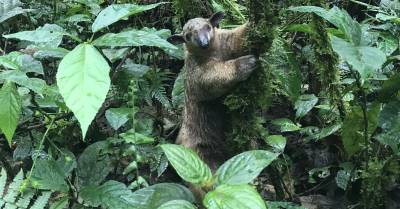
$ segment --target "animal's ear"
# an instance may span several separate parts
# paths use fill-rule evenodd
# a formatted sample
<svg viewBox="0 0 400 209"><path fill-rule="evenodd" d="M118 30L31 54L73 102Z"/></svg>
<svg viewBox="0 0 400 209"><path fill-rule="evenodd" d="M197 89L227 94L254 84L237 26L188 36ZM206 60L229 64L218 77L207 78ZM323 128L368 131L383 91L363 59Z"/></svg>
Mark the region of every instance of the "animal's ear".
<svg viewBox="0 0 400 209"><path fill-rule="evenodd" d="M183 35L179 34L175 34L171 36L166 40L169 42L173 44L180 44L185 42L184 37L183 39Z"/></svg>
<svg viewBox="0 0 400 209"><path fill-rule="evenodd" d="M211 23L213 27L217 27L222 19L224 18L224 13L220 11L215 13L209 18L209 22Z"/></svg>

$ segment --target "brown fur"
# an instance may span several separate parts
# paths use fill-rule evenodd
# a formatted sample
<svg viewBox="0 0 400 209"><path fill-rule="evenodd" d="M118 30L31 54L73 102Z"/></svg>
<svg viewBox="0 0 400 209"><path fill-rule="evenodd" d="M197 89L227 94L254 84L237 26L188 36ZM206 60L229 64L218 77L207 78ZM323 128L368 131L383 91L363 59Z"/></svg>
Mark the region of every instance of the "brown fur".
<svg viewBox="0 0 400 209"><path fill-rule="evenodd" d="M184 27L182 36L185 43L185 67L186 72L185 87L185 104L183 114L183 122L177 139L177 143L195 150L208 165L214 170L229 156L226 152L225 139L225 107L222 103L221 98L228 93L238 83L247 79L256 66L256 59L253 55L242 56L245 52L243 45L246 32L246 24L232 30L219 29L215 27L211 19L196 18L189 21ZM207 48L199 47L196 41L197 36L209 37L209 44ZM204 29L206 24L210 24L212 28ZM190 37L184 35L188 33L192 33Z"/></svg>

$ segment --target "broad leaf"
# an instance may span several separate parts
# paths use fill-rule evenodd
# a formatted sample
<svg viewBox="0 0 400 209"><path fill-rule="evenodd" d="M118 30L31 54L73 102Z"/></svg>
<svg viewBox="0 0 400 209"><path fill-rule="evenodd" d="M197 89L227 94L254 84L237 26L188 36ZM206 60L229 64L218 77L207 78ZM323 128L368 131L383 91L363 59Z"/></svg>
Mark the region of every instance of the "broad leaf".
<svg viewBox="0 0 400 209"><path fill-rule="evenodd" d="M301 95L297 100L295 103L296 115L297 118L300 118L306 115L318 102L318 98L313 94L308 94L306 95Z"/></svg>
<svg viewBox="0 0 400 209"><path fill-rule="evenodd" d="M64 179L66 178L66 176L63 169L59 167L56 161L52 160L47 160L37 159L36 164L32 173L31 180L32 184L35 188L55 191L66 192L68 191L68 186Z"/></svg>
<svg viewBox="0 0 400 209"><path fill-rule="evenodd" d="M18 124L20 114L21 110L21 100L20 96L17 91L15 85L11 82L6 82L3 86L0 91L0 128L6 137L9 144L11 146L14 133Z"/></svg>
<svg viewBox="0 0 400 209"><path fill-rule="evenodd" d="M383 129L382 133L376 136L377 139L383 144L388 146L392 149L394 153L399 153L400 151L400 134L399 136L400 128L400 102L398 101L393 101L385 105L379 117L379 126Z"/></svg>
<svg viewBox="0 0 400 209"><path fill-rule="evenodd" d="M114 209L133 209L140 208L136 204L134 199L128 197L132 196L132 192L122 183L116 181L110 180L100 186L93 185L87 186L81 189L79 194L80 196L86 204L93 207L97 207L102 206L103 208Z"/></svg>
<svg viewBox="0 0 400 209"><path fill-rule="evenodd" d="M329 10L325 10L324 8L313 6L302 6L290 8L290 10L300 12L306 12L313 13L323 18L328 21L332 24L336 26L339 30L343 32L348 40L355 45L359 46L361 42L362 33L361 26L357 21L353 20L349 14L345 10L337 8L336 6Z"/></svg>
<svg viewBox="0 0 400 209"><path fill-rule="evenodd" d="M104 153L107 146L107 142L102 141L89 145L83 152L79 158L77 164L77 169L78 187L93 185L99 185L107 176L112 170L111 161L108 155Z"/></svg>
<svg viewBox="0 0 400 209"><path fill-rule="evenodd" d="M364 128L365 124L364 120L363 113L360 107L353 107L351 112L347 115L343 123L342 128L342 137L344 148L348 155L350 156L356 153L361 150L362 146L365 142L364 137ZM368 124L368 134L367 138L369 139L371 134L374 132L377 127L378 123L378 118L380 111L380 104L374 104L369 108L367 112Z"/></svg>
<svg viewBox="0 0 400 209"><path fill-rule="evenodd" d="M300 206L297 205L293 203L289 202L270 201L267 201L267 209L307 209L307 208Z"/></svg>
<svg viewBox="0 0 400 209"><path fill-rule="evenodd" d="M157 208L158 209L196 209L196 207L194 205L187 201L183 200L173 200L164 204Z"/></svg>
<svg viewBox="0 0 400 209"><path fill-rule="evenodd" d="M43 94L43 92L47 86L44 80L37 78L29 78L24 72L17 70L10 70L6 71L0 72L0 83L2 80L6 80L14 82L20 85L28 88L39 94Z"/></svg>
<svg viewBox="0 0 400 209"><path fill-rule="evenodd" d="M16 16L23 13L33 11L33 9L25 9L21 8L22 4L19 0L3 0L1 1L0 2L0 23L1 23L12 17Z"/></svg>
<svg viewBox="0 0 400 209"><path fill-rule="evenodd" d="M230 159L223 164L217 171L215 175L216 180L216 185L223 185L244 184L249 183L259 175L262 170L266 167L274 160L278 157L279 153L273 153L268 151L262 150L254 150L242 153Z"/></svg>
<svg viewBox="0 0 400 209"><path fill-rule="evenodd" d="M110 86L110 81L109 72L110 68L107 62L97 50L91 44L81 44L65 56L59 65L56 77L60 93L63 97L67 106L71 109L81 126L83 139L85 136L88 128L101 106L105 99Z"/></svg>
<svg viewBox="0 0 400 209"><path fill-rule="evenodd" d="M133 197L135 200L137 205L142 209L153 209L157 208L167 202L174 200L184 200L190 202L194 202L194 197L192 193L185 187L178 184L170 183L159 183L161 184L156 184L146 188L138 190L133 193Z"/></svg>
<svg viewBox="0 0 400 209"><path fill-rule="evenodd" d="M69 204L69 198L67 195L66 197L62 197L62 198L52 203L51 204L49 209L65 209Z"/></svg>
<svg viewBox="0 0 400 209"><path fill-rule="evenodd" d="M281 135L271 135L266 138L266 142L275 149L273 150L280 153L282 153L284 151L286 144L286 138Z"/></svg>
<svg viewBox="0 0 400 209"><path fill-rule="evenodd" d="M12 38L31 42L39 45L40 46L57 47L61 44L63 36L67 34L63 28L57 25L53 24L46 24L42 27L40 27L33 31L26 31L18 32L13 34L3 35L4 38L10 39Z"/></svg>
<svg viewBox="0 0 400 209"><path fill-rule="evenodd" d="M130 143L138 145L143 144L147 144L152 143L156 140L152 137L150 137L143 134L139 133L133 129L131 129L124 133L121 133L120 135L126 143Z"/></svg>
<svg viewBox="0 0 400 209"><path fill-rule="evenodd" d="M252 187L246 184L242 185L224 185L217 187L214 191L207 193L202 203L209 209L267 209L264 200L260 196L256 190Z"/></svg>
<svg viewBox="0 0 400 209"><path fill-rule="evenodd" d="M92 32L96 32L120 20L128 17L131 15L139 13L148 10L152 9L164 3L157 3L155 4L142 5L130 4L114 4L109 6L100 12L94 22L92 26Z"/></svg>
<svg viewBox="0 0 400 209"><path fill-rule="evenodd" d="M204 186L210 184L212 179L212 174L210 169L199 157L194 151L188 148L178 145L169 144L161 145L161 146L167 157L169 161L175 169L180 177L186 181Z"/></svg>
<svg viewBox="0 0 400 209"><path fill-rule="evenodd" d="M300 125L296 124L294 124L290 119L284 118L280 118L282 119L277 119L272 121L272 124L277 126L279 127L281 132L287 132L300 130Z"/></svg>
<svg viewBox="0 0 400 209"><path fill-rule="evenodd" d="M131 30L118 33L108 33L100 37L92 43L97 46L117 47L140 46L152 46L162 48L177 49L177 47L173 45L157 34L157 31L153 30L149 30L148 28L141 29L143 30L131 29Z"/></svg>
<svg viewBox="0 0 400 209"><path fill-rule="evenodd" d="M342 126L342 125L340 122L339 124L335 124L327 127L322 128L318 133L314 133L311 135L303 139L306 140L319 140L331 135L337 132Z"/></svg>
<svg viewBox="0 0 400 209"><path fill-rule="evenodd" d="M130 108L111 108L106 111L105 116L108 122L114 130L117 130L122 126L129 120L129 116L132 112L132 109Z"/></svg>
<svg viewBox="0 0 400 209"><path fill-rule="evenodd" d="M373 47L363 46L356 46L342 39L335 36L331 36L331 42L333 50L346 62L355 70L359 73L362 79L364 80L371 76L385 63L386 59L386 55L382 51L378 49Z"/></svg>

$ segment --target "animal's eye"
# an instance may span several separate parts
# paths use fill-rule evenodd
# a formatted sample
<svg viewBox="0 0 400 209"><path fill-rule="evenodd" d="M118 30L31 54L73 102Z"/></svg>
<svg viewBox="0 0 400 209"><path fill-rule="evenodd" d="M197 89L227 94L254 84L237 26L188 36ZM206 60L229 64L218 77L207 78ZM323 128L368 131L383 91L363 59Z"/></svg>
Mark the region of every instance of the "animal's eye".
<svg viewBox="0 0 400 209"><path fill-rule="evenodd" d="M190 40L191 38L191 33L187 33L185 36L186 41L187 40Z"/></svg>
<svg viewBox="0 0 400 209"><path fill-rule="evenodd" d="M211 26L210 25L206 25L206 28L209 32L211 30Z"/></svg>

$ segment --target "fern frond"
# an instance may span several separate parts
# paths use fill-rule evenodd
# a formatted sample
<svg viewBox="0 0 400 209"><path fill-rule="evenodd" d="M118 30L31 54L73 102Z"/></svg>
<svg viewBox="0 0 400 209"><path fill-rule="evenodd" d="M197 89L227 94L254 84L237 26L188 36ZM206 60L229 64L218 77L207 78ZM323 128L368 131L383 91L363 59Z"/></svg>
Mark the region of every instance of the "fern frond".
<svg viewBox="0 0 400 209"><path fill-rule="evenodd" d="M52 193L53 192L43 192L42 195L37 198L35 202L31 208L32 209L44 209L47 204L50 197Z"/></svg>
<svg viewBox="0 0 400 209"><path fill-rule="evenodd" d="M5 188L7 179L7 174L5 170L6 169L1 169L0 178L0 197L2 197L4 193ZM0 209L2 205L0 201Z"/></svg>
<svg viewBox="0 0 400 209"><path fill-rule="evenodd" d="M20 208L28 208L29 205L34 195L35 194L33 190L27 190L27 192L26 190L18 200L16 203L16 207L17 206Z"/></svg>
<svg viewBox="0 0 400 209"><path fill-rule="evenodd" d="M24 175L22 170L20 170L20 171L15 177L13 181L9 186L7 192L7 193L4 198L4 201L8 203L14 203L19 193L19 189L23 182L23 175Z"/></svg>

